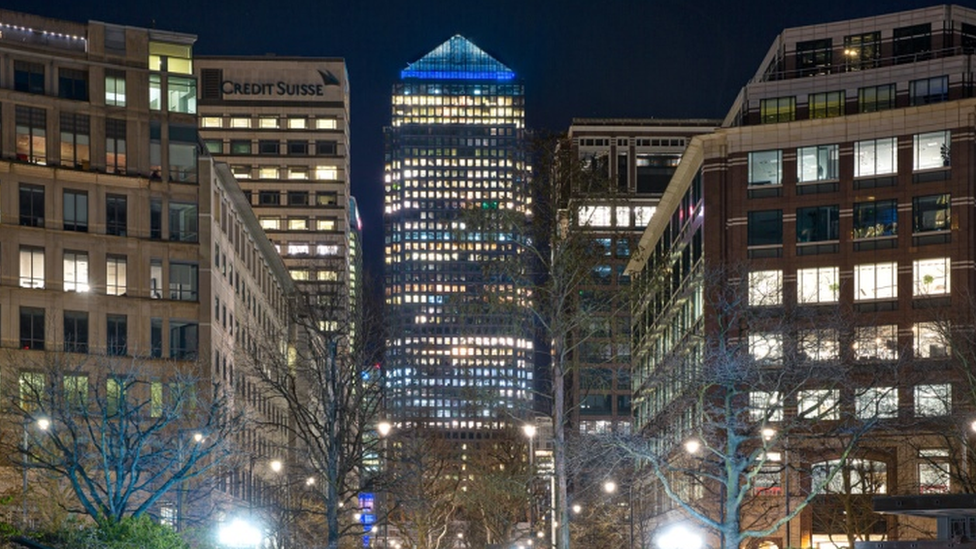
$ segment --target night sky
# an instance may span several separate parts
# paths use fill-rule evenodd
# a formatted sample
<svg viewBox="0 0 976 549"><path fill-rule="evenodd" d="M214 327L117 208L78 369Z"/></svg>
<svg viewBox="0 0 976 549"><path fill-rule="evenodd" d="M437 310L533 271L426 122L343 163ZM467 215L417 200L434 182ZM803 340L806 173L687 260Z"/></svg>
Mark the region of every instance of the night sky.
<svg viewBox="0 0 976 549"><path fill-rule="evenodd" d="M723 117L741 86L753 75L774 38L784 28L892 12L934 5L922 0L795 0L583 1L575 0L325 0L291 1L159 0L20 0L3 2L3 8L76 21L92 20L197 34L195 54L342 57L347 61L351 92L351 184L364 219L367 266L376 271L382 267L382 127L389 123L389 93L401 69L455 34L461 34L514 70L526 85L528 127L535 129L565 130L573 117ZM976 8L976 0L963 0L960 5Z"/></svg>

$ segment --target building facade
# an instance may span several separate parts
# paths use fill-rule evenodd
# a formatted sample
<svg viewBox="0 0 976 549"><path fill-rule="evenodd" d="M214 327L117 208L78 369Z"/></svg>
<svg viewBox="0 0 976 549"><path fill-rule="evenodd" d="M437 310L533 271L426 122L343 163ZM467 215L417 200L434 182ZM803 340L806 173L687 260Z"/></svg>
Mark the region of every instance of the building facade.
<svg viewBox="0 0 976 549"><path fill-rule="evenodd" d="M348 298L354 275L351 197L349 183L349 89L345 61L333 58L248 57L198 57L194 71L200 82L200 135L206 148L217 159L228 164L268 236L280 253L293 279L319 310L325 331L346 334L353 308Z"/></svg>
<svg viewBox="0 0 976 549"><path fill-rule="evenodd" d="M974 276L973 97L971 62L976 12L956 6L939 6L914 11L786 30L777 38L755 76L742 90L719 131L693 139L640 243L640 253L627 266L639 289L633 305L635 430L679 443L695 431L701 413L673 413L708 381L694 376L702 354L697 342L714 333L723 312L709 307L710 291L742 287L747 309L806 314L826 324L772 331L760 324L735 327L733 344L749 359L783 368L810 361L840 364L860 382L819 395L833 410L822 422L843 417L878 423L880 429L861 443L859 461L866 470L847 495L942 493L964 489L956 475L959 440L932 434L971 412L973 405L952 344L939 326L971 326ZM845 525L829 520L832 498L823 498L765 541L771 546L834 546ZM805 496L803 478L781 466L753 496L789 505ZM859 539L916 537L913 527L934 530L934 525L901 516L862 526ZM776 402L788 419L804 417L810 405L802 390L794 401ZM645 495L662 523L675 511L667 497L651 492ZM742 270L741 276L710 283L705 273L718 265ZM845 329L827 329L831 310L851 321ZM796 461L804 459L800 444L787 451ZM886 369L893 373L884 379L866 374ZM807 395L819 391L814 377ZM750 397L749 409L762 407Z"/></svg>
<svg viewBox="0 0 976 549"><path fill-rule="evenodd" d="M571 424L583 433L629 432L631 424L630 337L629 279L624 270L674 171L689 140L695 135L711 132L721 123L717 120L619 119L574 119L567 135L574 157L588 173L587 183L573 186L567 206L570 230L592 237L601 257L594 264L591 276L581 288L581 307L590 302L608 306L595 313L596 324L579 327L572 340L586 342L578 352L572 355L569 408Z"/></svg>
<svg viewBox="0 0 976 549"><path fill-rule="evenodd" d="M219 385L234 393L231 401L273 413L273 406L255 401L243 368L235 368L235 357L247 352L260 327L286 334L292 281L249 209L241 208L243 196L227 169L201 151L197 136L196 88L192 51L196 36L95 22L75 23L1 10L0 112L7 121L0 135L0 347L4 352L0 370L8 395L41 385L59 386L69 380L44 379L43 365L63 360L83 365L70 381L84 402L110 391L115 367L133 368L163 395L165 384L176 371L192 372L203 389ZM222 470L211 504L191 508L170 492L150 513L171 524L202 518L197 512L213 504L226 511L255 493L244 488L249 479ZM266 452L283 442L280 432L238 441L247 452ZM24 515L33 515L42 496L27 491Z"/></svg>
<svg viewBox="0 0 976 549"><path fill-rule="evenodd" d="M394 419L405 426L428 427L461 433L457 438L481 438L481 434L513 424L510 418L524 416L531 404L533 384L533 346L525 309L501 311L490 308L473 309L488 292L510 304L524 296L518 283L500 273L492 277L484 268L519 259L519 249L515 242L528 208L524 143L524 94L514 72L461 36L455 36L403 70L393 89L391 127L387 129L385 217L386 306L392 325L386 364L387 410ZM487 217L496 220L484 230L474 228Z"/></svg>

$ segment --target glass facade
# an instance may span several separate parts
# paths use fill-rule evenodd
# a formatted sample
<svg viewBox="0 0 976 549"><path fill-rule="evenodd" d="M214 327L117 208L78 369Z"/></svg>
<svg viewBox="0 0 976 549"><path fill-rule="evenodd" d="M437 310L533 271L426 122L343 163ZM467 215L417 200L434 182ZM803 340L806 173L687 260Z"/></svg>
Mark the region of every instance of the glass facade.
<svg viewBox="0 0 976 549"><path fill-rule="evenodd" d="M485 312L476 317L457 312L479 300L488 284L494 294L517 303L525 294L515 281L484 277L484 263L515 258L519 252L513 242L519 231L508 219L523 219L527 208L525 174L523 86L514 81L514 73L460 36L455 36L403 71L392 93L392 126L388 131L385 183L386 265L386 298L395 336L388 342L387 377L389 412L398 420L433 427L472 430L499 428L508 417L521 415L531 405L533 380L533 341L527 334L527 312L517 308L514 315ZM497 220L488 231L467 231L465 221L472 209Z"/></svg>

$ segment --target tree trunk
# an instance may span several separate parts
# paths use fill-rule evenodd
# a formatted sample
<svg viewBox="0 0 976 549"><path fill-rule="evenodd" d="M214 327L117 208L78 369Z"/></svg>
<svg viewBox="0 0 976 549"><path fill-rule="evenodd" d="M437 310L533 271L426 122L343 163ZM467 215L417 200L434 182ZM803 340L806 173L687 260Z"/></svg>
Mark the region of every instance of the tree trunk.
<svg viewBox="0 0 976 549"><path fill-rule="evenodd" d="M570 549L569 508L567 504L567 477L565 419L565 375L563 355L565 344L561 337L557 337L553 345L553 355L555 363L553 370L553 429L554 445L553 449L555 482L555 509L554 515L558 525L556 530L558 539L552 541L557 549Z"/></svg>

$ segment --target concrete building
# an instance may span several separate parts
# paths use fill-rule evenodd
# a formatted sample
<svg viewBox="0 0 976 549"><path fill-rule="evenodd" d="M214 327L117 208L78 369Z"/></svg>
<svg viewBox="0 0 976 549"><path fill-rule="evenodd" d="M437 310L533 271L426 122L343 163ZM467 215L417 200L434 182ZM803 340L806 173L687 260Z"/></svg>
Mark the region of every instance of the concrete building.
<svg viewBox="0 0 976 549"><path fill-rule="evenodd" d="M852 322L849 330L827 331L815 326L795 326L783 333L768 333L762 325L738 326L731 332L736 348L754 359L787 368L801 361L828 361L864 374L859 382L824 395L838 416L879 423L877 434L863 441L858 456L862 471L848 494L863 503L872 493L901 494L940 493L962 490L958 472L967 470L965 425L974 405L953 344L938 333L938 324L952 317L954 332L972 324L971 296L974 290L974 190L972 54L976 39L976 11L955 6L940 6L913 11L785 30L774 42L756 74L742 90L719 131L692 139L628 268L640 290L633 306L635 430L678 444L696 430L702 415L682 409L707 380L696 378L701 354L696 342L712 333L723 313L708 307L708 292L745 287L750 308L804 313L829 323L828 311L839 311ZM837 498L819 498L786 527L761 542L768 547L833 547L845 526L829 520ZM800 500L811 484L780 466L754 495L773 506ZM858 535L878 539L913 538L935 526L913 517L890 517L861 526ZM662 493L645 493L659 526L679 514ZM706 287L705 266L742 266L742 276ZM787 417L803 417L808 407L803 395L781 404ZM807 468L837 456L804 457L802 444L786 453ZM883 380L866 374L887 368L897 372ZM669 272L668 284L654 281L660 272ZM876 407L863 405L871 394L878 398Z"/></svg>
<svg viewBox="0 0 976 549"><path fill-rule="evenodd" d="M92 22L77 23L0 10L0 112L5 120L0 137L0 342L4 352L0 376L9 395L38 380L30 367L63 357L86 364L84 390L112 375L112 364L144 362L145 375L161 385L177 369L195 372L202 389L218 384L234 392L234 401L285 421L281 411L256 397L242 368L235 368L235 358L248 351L259 328L287 335L289 300L294 289L283 264L264 235L228 170L201 151L197 137L196 80L193 74L193 35ZM250 479L226 471L211 502L226 511L255 494ZM200 508L181 508L174 492L161 501L151 513L170 523L194 521ZM280 430L238 440L243 451L266 457L285 440ZM38 502L36 494L27 493L32 513Z"/></svg>
<svg viewBox="0 0 976 549"><path fill-rule="evenodd" d="M629 432L631 425L630 338L630 313L627 289L630 281L624 270L674 171L688 142L693 136L713 131L721 120L619 119L574 119L568 131L568 138L574 157L592 174L599 174L590 186L573 185L569 203L565 205L572 230L591 236L606 259L595 265L589 281L580 288L585 302L610 305L601 315L597 327L584 326L572 337L576 341L587 340L580 352L572 354L569 408L571 425L583 433Z"/></svg>
<svg viewBox="0 0 976 549"><path fill-rule="evenodd" d="M320 305L326 331L347 333L352 306L349 301L350 286L354 285L352 217L349 181L349 84L344 60L336 58L263 57L198 57L194 68L200 82L200 135L208 151L218 160L228 163L266 233L280 253L299 289Z"/></svg>
<svg viewBox="0 0 976 549"><path fill-rule="evenodd" d="M456 35L404 69L393 88L391 127L387 129L385 217L386 305L392 325L386 364L388 413L403 426L429 427L446 431L461 444L513 425L512 418L525 417L533 400L533 340L526 310L470 312L489 289L500 300L520 300L525 290L512 282L486 275L486 265L518 258L519 249L512 241L520 232L514 223L524 223L528 205L524 143L524 94L514 72L461 36ZM491 215L497 211L498 225L482 231L470 226L475 210Z"/></svg>

